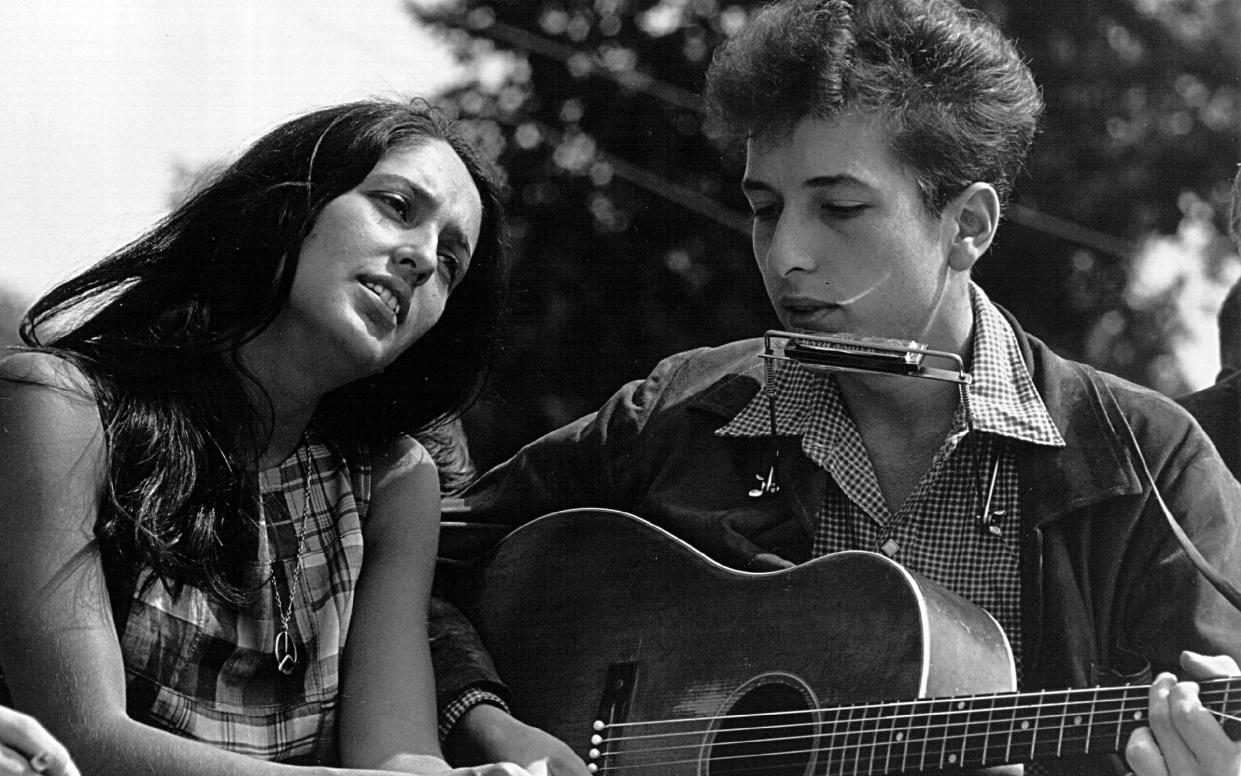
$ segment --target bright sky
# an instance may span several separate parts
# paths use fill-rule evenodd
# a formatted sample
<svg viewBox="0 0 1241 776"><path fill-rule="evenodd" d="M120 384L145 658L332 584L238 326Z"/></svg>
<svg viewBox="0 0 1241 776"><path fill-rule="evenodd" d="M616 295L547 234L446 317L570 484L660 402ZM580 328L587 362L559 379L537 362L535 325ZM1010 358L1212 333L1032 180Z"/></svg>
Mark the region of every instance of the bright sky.
<svg viewBox="0 0 1241 776"><path fill-rule="evenodd" d="M375 95L430 94L446 85L455 74L449 56L431 33L416 27L398 0L213 0L209 2L170 2L166 0L3 0L0 7L0 285L34 295L138 235L165 212L177 162L197 166L235 152L282 120L318 106Z"/></svg>

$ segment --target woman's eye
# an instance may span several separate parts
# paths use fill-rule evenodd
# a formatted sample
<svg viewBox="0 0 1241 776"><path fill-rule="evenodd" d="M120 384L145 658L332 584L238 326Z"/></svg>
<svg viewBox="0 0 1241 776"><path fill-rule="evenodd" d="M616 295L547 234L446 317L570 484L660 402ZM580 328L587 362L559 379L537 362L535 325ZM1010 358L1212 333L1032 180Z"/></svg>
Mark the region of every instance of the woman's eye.
<svg viewBox="0 0 1241 776"><path fill-rule="evenodd" d="M450 287L454 285L460 276L462 263L455 254L449 253L441 253L439 256L439 261L442 267L447 271Z"/></svg>
<svg viewBox="0 0 1241 776"><path fill-rule="evenodd" d="M407 220L410 214L411 208L409 201L400 195L388 193L379 193L375 197L396 215L399 219L403 221Z"/></svg>

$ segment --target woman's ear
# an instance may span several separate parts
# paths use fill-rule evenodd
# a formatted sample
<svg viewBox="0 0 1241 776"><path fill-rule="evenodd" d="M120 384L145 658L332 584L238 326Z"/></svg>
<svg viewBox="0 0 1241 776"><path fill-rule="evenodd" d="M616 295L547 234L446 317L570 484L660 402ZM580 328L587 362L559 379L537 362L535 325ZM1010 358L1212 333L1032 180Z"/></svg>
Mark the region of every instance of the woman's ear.
<svg viewBox="0 0 1241 776"><path fill-rule="evenodd" d="M948 260L951 268L960 271L969 271L976 262L989 248L998 227L1000 215L1000 205L997 193L991 185L983 182L975 182L959 194L948 206L949 223L956 228L951 237Z"/></svg>

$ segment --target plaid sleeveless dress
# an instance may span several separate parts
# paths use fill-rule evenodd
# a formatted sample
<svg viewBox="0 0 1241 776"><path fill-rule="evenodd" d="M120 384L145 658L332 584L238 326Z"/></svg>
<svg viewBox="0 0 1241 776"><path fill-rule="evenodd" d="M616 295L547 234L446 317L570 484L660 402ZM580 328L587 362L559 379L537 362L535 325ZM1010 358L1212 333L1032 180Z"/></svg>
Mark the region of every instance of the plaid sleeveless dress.
<svg viewBox="0 0 1241 776"><path fill-rule="evenodd" d="M252 605L239 611L222 604L200 589L186 586L175 600L160 583L144 584L150 570L140 572L121 639L130 716L140 722L245 755L281 762L333 764L337 762L337 712L341 655L349 627L354 593L363 558L362 522L367 512L372 487L369 455L353 453L350 461L311 432L299 451L282 463L259 473L265 523L255 557L246 570L246 589L257 590ZM298 652L298 663L288 676L278 671L272 645L282 626L276 591L287 609L289 582L294 582L289 628ZM303 515L301 569L297 572L298 528Z"/></svg>

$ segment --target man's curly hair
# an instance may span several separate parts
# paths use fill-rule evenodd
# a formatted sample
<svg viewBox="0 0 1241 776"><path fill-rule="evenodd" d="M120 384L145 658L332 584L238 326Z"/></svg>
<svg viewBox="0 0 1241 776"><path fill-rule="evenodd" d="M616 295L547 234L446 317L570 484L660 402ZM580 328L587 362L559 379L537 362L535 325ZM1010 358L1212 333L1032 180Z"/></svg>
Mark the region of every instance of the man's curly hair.
<svg viewBox="0 0 1241 776"><path fill-rule="evenodd" d="M891 131L891 147L897 158L915 172L926 208L936 214L956 195L976 181L989 182L1006 202L1031 143L1042 108L1041 94L1015 46L988 19L949 0L782 0L762 9L741 32L718 49L707 75L706 100L731 141L779 140L807 115L827 119L849 110L882 114Z"/></svg>

